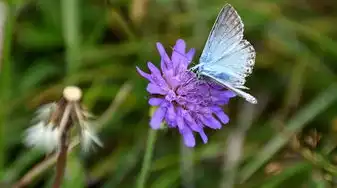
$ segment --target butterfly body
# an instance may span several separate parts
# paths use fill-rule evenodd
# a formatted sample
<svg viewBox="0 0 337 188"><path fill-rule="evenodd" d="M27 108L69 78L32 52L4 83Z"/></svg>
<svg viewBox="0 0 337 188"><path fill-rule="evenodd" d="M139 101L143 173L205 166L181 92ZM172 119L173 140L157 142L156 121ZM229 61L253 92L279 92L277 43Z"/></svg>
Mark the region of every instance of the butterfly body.
<svg viewBox="0 0 337 188"><path fill-rule="evenodd" d="M227 4L221 10L214 24L199 60L199 64L191 68L191 70L196 70L198 77L207 77L230 90L234 92L238 95L244 98L251 103L256 104L257 100L252 96L240 89L249 89L243 84L245 84L247 76L251 74L255 63L255 51L252 45L247 40L243 39L243 34L244 26L240 17L232 6Z"/></svg>

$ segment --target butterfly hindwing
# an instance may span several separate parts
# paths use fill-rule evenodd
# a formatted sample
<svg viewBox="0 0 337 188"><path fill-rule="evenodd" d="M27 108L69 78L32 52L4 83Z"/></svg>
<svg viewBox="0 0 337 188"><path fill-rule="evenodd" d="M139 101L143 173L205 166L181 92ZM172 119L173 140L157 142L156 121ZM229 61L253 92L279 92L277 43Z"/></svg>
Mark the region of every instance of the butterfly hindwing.
<svg viewBox="0 0 337 188"><path fill-rule="evenodd" d="M233 50L231 53L223 57L216 62L213 63L205 66L203 71L207 72L209 71L217 73L224 73L228 75L228 80L226 80L234 86L239 88L243 86L245 83L247 75L248 76L252 73L253 67L255 63L255 51L252 45L246 40L242 40Z"/></svg>

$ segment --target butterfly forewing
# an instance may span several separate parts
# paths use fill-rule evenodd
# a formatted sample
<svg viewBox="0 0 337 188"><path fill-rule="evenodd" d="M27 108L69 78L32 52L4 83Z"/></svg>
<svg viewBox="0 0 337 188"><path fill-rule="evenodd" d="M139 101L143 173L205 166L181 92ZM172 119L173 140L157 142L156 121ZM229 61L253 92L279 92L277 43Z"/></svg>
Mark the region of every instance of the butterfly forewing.
<svg viewBox="0 0 337 188"><path fill-rule="evenodd" d="M236 11L231 5L227 4L221 10L213 26L204 48L204 49L200 58L200 63L206 64L215 62L222 57L230 52L243 38L243 34L244 26L240 17Z"/></svg>

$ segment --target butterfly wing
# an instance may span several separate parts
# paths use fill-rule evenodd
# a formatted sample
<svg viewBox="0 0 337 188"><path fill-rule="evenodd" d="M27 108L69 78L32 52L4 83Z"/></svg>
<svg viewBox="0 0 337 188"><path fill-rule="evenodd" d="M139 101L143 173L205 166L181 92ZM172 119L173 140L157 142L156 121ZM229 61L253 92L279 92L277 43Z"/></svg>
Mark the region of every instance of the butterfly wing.
<svg viewBox="0 0 337 188"><path fill-rule="evenodd" d="M244 85L247 77L252 73L255 62L255 51L252 45L246 40L243 40L238 43L230 53L223 56L215 62L205 65L202 72L206 72L215 76L220 73L226 74L228 77L226 81L230 83L233 86L237 88L242 88L242 89L246 88Z"/></svg>
<svg viewBox="0 0 337 188"><path fill-rule="evenodd" d="M228 4L223 7L218 15L210 33L204 48L200 58L200 64L207 64L215 62L223 56L231 52L235 46L237 46L242 39L243 35L244 26L240 17L235 10L231 5Z"/></svg>
<svg viewBox="0 0 337 188"><path fill-rule="evenodd" d="M257 103L256 99L252 96L240 90L241 89L249 89L244 86L247 76L251 74L255 63L255 51L252 45L248 41L243 39L244 26L240 17L234 8L230 5L225 5L219 14L209 36L204 49L200 58L199 71L200 74L211 78L243 97L248 101L252 103Z"/></svg>

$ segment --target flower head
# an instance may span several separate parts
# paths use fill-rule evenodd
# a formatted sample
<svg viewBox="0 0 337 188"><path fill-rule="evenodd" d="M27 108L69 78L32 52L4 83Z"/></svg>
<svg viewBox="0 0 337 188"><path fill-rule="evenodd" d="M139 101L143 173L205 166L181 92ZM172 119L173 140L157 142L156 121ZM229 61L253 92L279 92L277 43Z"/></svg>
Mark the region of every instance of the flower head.
<svg viewBox="0 0 337 188"><path fill-rule="evenodd" d="M199 133L204 143L207 143L208 139L203 129L207 127L214 129L221 129L221 123L226 124L229 120L228 116L222 111L222 106L228 103L230 98L236 95L232 92L224 89L220 86L214 83L205 82L198 80L196 74L187 69L195 53L194 48L185 53L186 45L183 39L178 39L174 47L171 59L167 54L162 44L157 42L157 48L161 57L161 71L149 61L147 66L151 72L150 74L144 72L137 67L139 74L151 82L147 85L147 90L151 95L149 101L149 105L158 107L154 113L150 122L150 126L154 129L159 129L162 122L165 121L170 128L177 128L183 137L186 146L191 147L195 147L195 139L192 131Z"/></svg>
<svg viewBox="0 0 337 188"><path fill-rule="evenodd" d="M96 135L95 131L91 127L93 124L91 118L93 117L79 102L82 94L80 89L76 87L72 86L64 88L63 98L57 102L55 102L44 105L37 110L36 116L33 120L34 125L26 130L25 135L24 142L27 146L36 148L49 153L59 149L61 141L62 134L70 135L66 133L74 127L80 134L80 139L83 151L89 151L95 144L102 147L103 145L102 143Z"/></svg>

